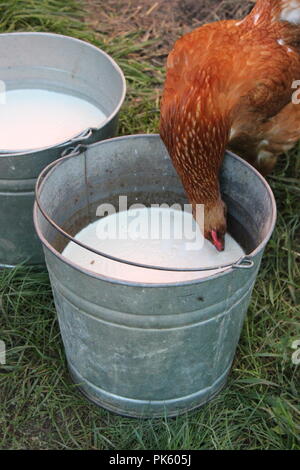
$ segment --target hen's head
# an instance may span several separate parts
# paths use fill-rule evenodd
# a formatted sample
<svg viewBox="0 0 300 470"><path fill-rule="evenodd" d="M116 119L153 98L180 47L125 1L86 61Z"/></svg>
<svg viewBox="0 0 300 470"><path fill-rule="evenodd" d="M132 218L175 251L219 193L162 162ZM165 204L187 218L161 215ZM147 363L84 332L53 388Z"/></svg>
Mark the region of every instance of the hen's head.
<svg viewBox="0 0 300 470"><path fill-rule="evenodd" d="M205 238L211 242L219 252L224 251L225 247L225 236L227 229L227 209L225 204L220 198L216 203L212 204L204 204L204 234ZM195 204L193 204L193 209L194 217L197 219L195 208Z"/></svg>
<svg viewBox="0 0 300 470"><path fill-rule="evenodd" d="M205 208L204 232L205 238L209 240L216 248L219 252L224 251L225 247L225 236L227 229L227 209L225 203L221 200L214 206Z"/></svg>

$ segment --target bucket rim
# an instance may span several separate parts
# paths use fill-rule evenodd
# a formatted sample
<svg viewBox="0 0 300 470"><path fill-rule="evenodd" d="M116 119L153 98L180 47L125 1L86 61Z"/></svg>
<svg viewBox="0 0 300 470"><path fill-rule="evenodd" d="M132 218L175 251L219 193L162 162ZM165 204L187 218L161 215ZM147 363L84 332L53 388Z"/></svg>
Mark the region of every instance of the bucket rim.
<svg viewBox="0 0 300 470"><path fill-rule="evenodd" d="M120 285L139 287L163 288L166 287L183 287L189 285L197 284L229 274L236 270L238 266L233 263L231 266L221 267L221 271L201 278L188 281L163 283L145 283L121 280L100 274L94 272L80 266L65 257L52 246L45 238L40 229L37 218L40 209L35 199L34 208L34 212L33 216L34 224L37 234L43 245L54 255L64 263L71 266L73 269L92 277L104 281ZM273 212L269 230L264 239L250 254L245 255L245 259L252 260L264 250L272 235L276 224L277 216L277 207L275 197L270 186L264 177L251 165L239 156L226 149L226 153L246 166L255 173L265 187L270 197ZM98 147L101 145L108 145L113 142L122 141L127 141L131 139L140 139L159 140L163 143L159 134L134 134L131 135L115 137L88 145L83 147L81 152L75 155L77 156L92 148ZM46 178L57 168L57 166L64 163L64 158L60 158L45 168L45 172L49 168ZM219 268L212 268L209 270L214 271ZM255 268L253 263L251 270Z"/></svg>
<svg viewBox="0 0 300 470"><path fill-rule="evenodd" d="M102 121L99 127L83 129L78 133L53 145L49 145L44 147L40 147L36 149L26 149L18 151L13 150L11 151L0 148L0 158L15 157L26 155L33 155L51 149L62 148L62 151L67 145L72 145L77 142L81 142L90 137L93 131L98 131L102 129L118 115L125 100L127 92L127 85L125 76L123 71L114 58L102 49L94 45L89 42L66 35L47 32L12 32L8 33L0 33L0 42L2 37L23 36L33 36L54 37L68 40L74 43L83 44L104 56L113 67L121 79L122 83L122 93L117 105L110 115L108 115L104 121Z"/></svg>

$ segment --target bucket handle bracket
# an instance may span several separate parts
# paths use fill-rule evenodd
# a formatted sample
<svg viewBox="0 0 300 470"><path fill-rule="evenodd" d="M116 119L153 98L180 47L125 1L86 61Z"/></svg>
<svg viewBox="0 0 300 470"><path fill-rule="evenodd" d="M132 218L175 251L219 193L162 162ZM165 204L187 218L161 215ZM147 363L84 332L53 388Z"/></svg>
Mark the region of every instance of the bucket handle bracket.
<svg viewBox="0 0 300 470"><path fill-rule="evenodd" d="M254 266L254 262L251 258L246 256L246 257L241 258L239 261L232 265L232 268L237 269L252 269Z"/></svg>
<svg viewBox="0 0 300 470"><path fill-rule="evenodd" d="M67 145L69 146L70 145L83 142L88 140L93 134L93 130L92 128L88 128L79 135L76 137L75 137L66 143L68 144L64 144L64 146Z"/></svg>

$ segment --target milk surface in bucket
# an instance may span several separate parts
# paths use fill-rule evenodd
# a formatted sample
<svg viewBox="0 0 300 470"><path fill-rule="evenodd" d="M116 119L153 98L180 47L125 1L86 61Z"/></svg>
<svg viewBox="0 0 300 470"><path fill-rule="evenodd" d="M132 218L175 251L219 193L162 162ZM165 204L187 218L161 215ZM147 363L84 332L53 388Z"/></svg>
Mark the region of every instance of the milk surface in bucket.
<svg viewBox="0 0 300 470"><path fill-rule="evenodd" d="M15 151L32 150L45 147L53 146L74 137L89 128L98 128L107 117L101 109L86 100L73 95L60 92L43 89L16 89L6 91L0 107L0 148L10 151Z"/></svg>
<svg viewBox="0 0 300 470"><path fill-rule="evenodd" d="M90 224L78 233L75 238L90 247L109 255L141 264L175 268L191 268L223 266L237 262L245 253L238 243L228 234L225 235L225 252L218 252L210 242L204 239L198 226L190 213L168 208L141 208L121 212L105 217ZM161 271L133 266L107 259L81 247L73 242L69 242L62 254L74 263L92 272L120 280L143 283L167 283L189 281L209 276L224 271L225 268L199 272L183 272Z"/></svg>

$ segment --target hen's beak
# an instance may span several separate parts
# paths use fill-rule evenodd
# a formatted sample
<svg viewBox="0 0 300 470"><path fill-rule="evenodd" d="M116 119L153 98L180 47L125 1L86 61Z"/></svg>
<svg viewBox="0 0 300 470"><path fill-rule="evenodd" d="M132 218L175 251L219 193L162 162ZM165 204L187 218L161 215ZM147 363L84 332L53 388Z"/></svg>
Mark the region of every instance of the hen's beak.
<svg viewBox="0 0 300 470"><path fill-rule="evenodd" d="M224 235L221 235L217 233L217 231L212 230L211 233L212 242L213 244L219 252L220 252L224 251L225 247L225 242Z"/></svg>

